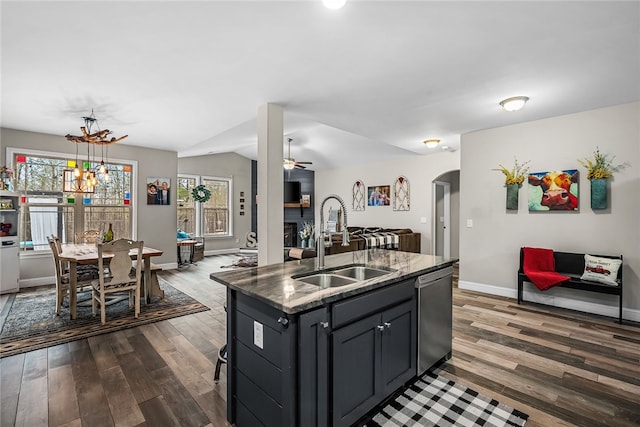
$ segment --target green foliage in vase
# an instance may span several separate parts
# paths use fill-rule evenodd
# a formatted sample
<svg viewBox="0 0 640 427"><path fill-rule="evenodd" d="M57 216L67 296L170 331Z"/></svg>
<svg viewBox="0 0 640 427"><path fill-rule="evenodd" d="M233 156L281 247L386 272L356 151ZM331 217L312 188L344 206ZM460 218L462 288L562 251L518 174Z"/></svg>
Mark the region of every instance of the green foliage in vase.
<svg viewBox="0 0 640 427"><path fill-rule="evenodd" d="M528 161L521 163L518 162L517 158L514 157L514 166L511 170L507 168L501 164L499 164L499 168L493 170L502 172L505 176L505 185L516 184L520 185L523 183L526 176L528 174L530 161Z"/></svg>
<svg viewBox="0 0 640 427"><path fill-rule="evenodd" d="M597 147L593 154L593 159L586 158L584 159L578 159L578 162L588 170L587 179L591 180L596 179L609 178L613 176L613 173L618 171L623 168L626 164L614 165L613 163L615 156L600 153L599 148Z"/></svg>

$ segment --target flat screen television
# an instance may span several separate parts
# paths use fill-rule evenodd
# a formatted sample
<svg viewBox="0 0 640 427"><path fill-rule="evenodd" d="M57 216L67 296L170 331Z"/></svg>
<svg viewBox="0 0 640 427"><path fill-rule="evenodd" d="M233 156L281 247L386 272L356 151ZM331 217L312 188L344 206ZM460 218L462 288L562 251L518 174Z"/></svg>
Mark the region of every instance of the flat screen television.
<svg viewBox="0 0 640 427"><path fill-rule="evenodd" d="M301 186L299 181L284 181L284 203L299 203L301 198Z"/></svg>

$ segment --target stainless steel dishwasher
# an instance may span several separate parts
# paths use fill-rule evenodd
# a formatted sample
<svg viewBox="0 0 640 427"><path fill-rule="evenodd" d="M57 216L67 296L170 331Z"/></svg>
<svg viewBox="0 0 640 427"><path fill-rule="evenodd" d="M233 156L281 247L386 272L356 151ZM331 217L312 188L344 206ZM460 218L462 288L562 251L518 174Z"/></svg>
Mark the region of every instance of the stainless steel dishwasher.
<svg viewBox="0 0 640 427"><path fill-rule="evenodd" d="M422 374L441 360L447 360L451 357L452 345L452 280L453 270L451 266L419 277L415 283L418 305L418 344L417 367L418 376Z"/></svg>

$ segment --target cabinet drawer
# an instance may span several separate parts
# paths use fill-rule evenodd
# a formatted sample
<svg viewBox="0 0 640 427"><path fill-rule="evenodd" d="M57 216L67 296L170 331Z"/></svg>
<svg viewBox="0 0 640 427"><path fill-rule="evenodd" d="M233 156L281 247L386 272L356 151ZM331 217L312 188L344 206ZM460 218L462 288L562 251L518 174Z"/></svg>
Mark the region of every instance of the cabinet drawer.
<svg viewBox="0 0 640 427"><path fill-rule="evenodd" d="M378 312L385 308L399 303L406 300L414 298L415 293L414 280L407 280L380 289L369 292L363 295L354 297L347 300L336 303L332 306L332 328L335 329L373 313Z"/></svg>
<svg viewBox="0 0 640 427"><path fill-rule="evenodd" d="M251 412L255 418L262 421L261 424L270 427L280 427L283 425L282 408L281 406L243 374L238 371L236 376L237 380L236 385L236 400L247 408L251 408ZM244 427L237 423L238 427Z"/></svg>
<svg viewBox="0 0 640 427"><path fill-rule="evenodd" d="M282 388L283 378L281 369L272 364L266 359L240 342L237 343L236 350L236 357L237 369L249 378L262 390L279 404L282 404Z"/></svg>
<svg viewBox="0 0 640 427"><path fill-rule="evenodd" d="M273 329L266 324L262 325L263 337L263 349L254 344L254 324L255 320L241 312L237 312L236 317L236 336L237 340L256 353L280 369L282 365L283 340L281 332Z"/></svg>

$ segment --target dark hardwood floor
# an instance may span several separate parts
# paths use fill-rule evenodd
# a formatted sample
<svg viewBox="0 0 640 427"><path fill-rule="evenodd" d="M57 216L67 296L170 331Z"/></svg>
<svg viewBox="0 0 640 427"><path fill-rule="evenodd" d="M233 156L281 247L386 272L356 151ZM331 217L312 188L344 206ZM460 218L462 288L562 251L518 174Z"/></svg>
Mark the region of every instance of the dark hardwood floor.
<svg viewBox="0 0 640 427"><path fill-rule="evenodd" d="M226 376L224 366L219 384L212 382L218 348L225 343L224 287L209 279L209 274L234 261L236 256L214 256L184 269L162 272L162 277L174 286L210 307L208 311L1 359L0 364L1 426L144 426L226 426ZM640 328L632 325L617 325L612 319L530 304L518 306L514 300L455 289L453 358L444 365L441 374L529 414L528 427L571 426L640 426ZM0 308L7 300L0 297Z"/></svg>

